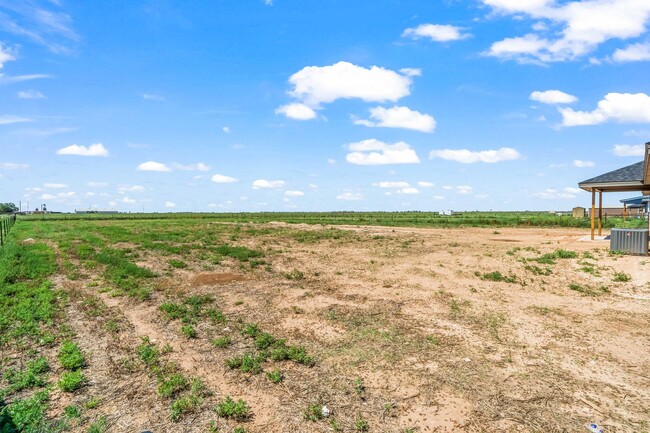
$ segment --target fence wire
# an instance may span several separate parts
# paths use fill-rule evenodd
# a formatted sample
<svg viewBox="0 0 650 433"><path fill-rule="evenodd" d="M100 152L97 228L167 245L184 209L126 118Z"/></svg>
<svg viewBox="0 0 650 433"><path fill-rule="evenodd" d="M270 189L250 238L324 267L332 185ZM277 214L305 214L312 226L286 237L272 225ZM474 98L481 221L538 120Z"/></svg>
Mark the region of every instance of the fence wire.
<svg viewBox="0 0 650 433"><path fill-rule="evenodd" d="M16 220L16 214L10 215L0 215L0 247L4 245L8 236L11 227L15 224Z"/></svg>

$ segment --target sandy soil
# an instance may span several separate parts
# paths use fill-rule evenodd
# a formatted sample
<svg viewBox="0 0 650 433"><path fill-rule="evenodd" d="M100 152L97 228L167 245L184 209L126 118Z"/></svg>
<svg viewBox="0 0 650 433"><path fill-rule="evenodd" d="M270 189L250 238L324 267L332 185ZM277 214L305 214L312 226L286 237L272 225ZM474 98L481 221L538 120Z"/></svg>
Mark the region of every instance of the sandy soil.
<svg viewBox="0 0 650 433"><path fill-rule="evenodd" d="M650 257L609 256L607 241L580 241L588 232L575 229L424 229L338 226L350 235L306 244L274 233L241 238L237 243L266 250L266 267L247 268L232 260L214 266L188 253L182 258L191 265L185 269L170 269L156 252L146 251L138 263L160 273L152 299L142 302L110 295L97 275L82 281L58 280L58 286L73 294L67 313L82 348L90 354L88 375L93 380L83 393L72 398L79 403L97 395L103 403L86 414L89 418L107 414L110 432L182 432L207 431L211 420L226 433L239 424L218 418L213 408L225 395L246 399L254 415L242 424L248 432L302 432L363 431L359 419L367 421L370 432L520 432L583 432L588 422L597 422L608 432L650 432ZM200 410L175 422L168 421L169 403L156 395L156 380L144 370L134 350L143 335L173 350L166 356L188 375L201 378L213 394L206 398ZM313 368L286 362L264 364L265 371L277 367L285 373L282 385L271 384L263 374L251 375L226 368L225 359L250 350L250 343L236 331L235 321L251 322L292 344L302 344L317 361ZM157 307L163 302L192 294L211 294L231 322L225 325L200 323L196 340L182 336L179 321L167 321ZM578 252L578 258L557 259L555 264L538 263L532 259L559 249ZM303 413L310 403L328 406L332 415L316 422L306 420ZM227 349L214 348L209 341L218 335L231 335L235 344ZM497 271L510 281L490 281L484 275ZM322 227L290 226L292 230L326 230ZM119 324L118 332L107 332L108 320ZM69 403L67 396L54 396L59 407ZM620 272L629 276L629 281L613 281ZM100 315L87 305L100 301ZM284 224L271 224L261 227L282 228Z"/></svg>

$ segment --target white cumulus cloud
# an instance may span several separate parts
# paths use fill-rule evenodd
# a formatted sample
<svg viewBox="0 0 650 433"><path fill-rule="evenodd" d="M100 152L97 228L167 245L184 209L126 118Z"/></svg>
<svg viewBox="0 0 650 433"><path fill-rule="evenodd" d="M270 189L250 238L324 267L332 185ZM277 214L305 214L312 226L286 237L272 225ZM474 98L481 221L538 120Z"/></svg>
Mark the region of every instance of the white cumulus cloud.
<svg viewBox="0 0 650 433"><path fill-rule="evenodd" d="M361 193L345 192L336 196L336 199L346 201L359 201L363 199L363 195Z"/></svg>
<svg viewBox="0 0 650 433"><path fill-rule="evenodd" d="M74 144L60 149L55 152L59 155L71 155L93 157L108 157L109 153L102 143L95 143L97 144L92 144L88 147Z"/></svg>
<svg viewBox="0 0 650 433"><path fill-rule="evenodd" d="M575 126L594 125L612 121L623 123L650 123L650 96L644 93L638 93L634 94L626 93L608 93L603 99L599 101L595 110L591 111L575 111L570 108L563 108L559 110L563 118L563 126Z"/></svg>
<svg viewBox="0 0 650 433"><path fill-rule="evenodd" d="M45 183L44 186L45 188L58 189L67 188L68 185L67 184L59 183Z"/></svg>
<svg viewBox="0 0 650 433"><path fill-rule="evenodd" d="M44 200L51 200L56 198L56 196L51 194L42 194L40 198Z"/></svg>
<svg viewBox="0 0 650 433"><path fill-rule="evenodd" d="M423 188L431 188L435 186L435 184L431 182L425 181L420 181L416 184L419 186Z"/></svg>
<svg viewBox="0 0 650 433"><path fill-rule="evenodd" d="M10 61L14 61L15 60L15 56L12 50L0 43L0 69L4 68L4 64Z"/></svg>
<svg viewBox="0 0 650 433"><path fill-rule="evenodd" d="M145 190L144 186L138 185L119 185L116 191L120 194L124 194L128 192L144 192Z"/></svg>
<svg viewBox="0 0 650 433"><path fill-rule="evenodd" d="M148 161L142 163L137 166L137 171L144 171L165 172L170 172L171 170L166 164L153 161Z"/></svg>
<svg viewBox="0 0 650 433"><path fill-rule="evenodd" d="M410 187L409 183L404 181L381 181L377 183L372 184L381 188L406 188Z"/></svg>
<svg viewBox="0 0 650 433"><path fill-rule="evenodd" d="M121 201L126 204L135 204L136 202L136 200L128 197L124 197Z"/></svg>
<svg viewBox="0 0 650 433"><path fill-rule="evenodd" d="M434 117L405 107L395 106L391 108L386 108L378 106L370 109L370 120L366 120L360 119L354 120L354 124L364 125L370 127L384 127L409 129L424 132L433 132L436 126L436 122Z"/></svg>
<svg viewBox="0 0 650 433"><path fill-rule="evenodd" d="M166 201L164 205L167 208L172 208L176 207L176 203L170 201Z"/></svg>
<svg viewBox="0 0 650 433"><path fill-rule="evenodd" d="M630 156L637 156L644 157L645 147L644 145L628 145L622 144L624 145L614 145L613 152L616 156L623 156L621 157Z"/></svg>
<svg viewBox="0 0 650 433"><path fill-rule="evenodd" d="M282 114L289 118L296 120L309 120L313 119L317 117L317 113L313 109L306 105L302 103L291 103L278 107L275 111L276 114Z"/></svg>
<svg viewBox="0 0 650 433"><path fill-rule="evenodd" d="M399 72L377 66L366 68L347 62L342 61L328 66L308 66L295 73L288 79L293 88L289 93L296 101L278 108L276 112L291 118L302 120L308 120L316 117L316 110L320 109L323 104L330 103L339 99L360 99L367 102L377 102L396 101L405 96L409 95L413 77L420 73L419 69L407 68L403 69Z"/></svg>
<svg viewBox="0 0 650 433"><path fill-rule="evenodd" d="M295 190L291 190L289 191L285 191L285 195L289 197L297 197L304 196L304 192Z"/></svg>
<svg viewBox="0 0 650 433"><path fill-rule="evenodd" d="M388 144L375 139L368 139L360 142L352 143L346 146L351 152L346 155L346 161L352 164L361 165L407 164L420 163L420 159L410 145L404 142L398 142L394 144Z"/></svg>
<svg viewBox="0 0 650 433"><path fill-rule="evenodd" d="M617 62L629 62L646 61L650 61L650 41L645 43L639 43L630 45L622 49L616 49L613 55L612 54L612 59Z"/></svg>
<svg viewBox="0 0 650 433"><path fill-rule="evenodd" d="M592 161L576 160L574 160L573 163L574 166L580 168L594 167L595 165L596 164Z"/></svg>
<svg viewBox="0 0 650 433"><path fill-rule="evenodd" d="M454 150L450 149L432 150L429 155L430 159L437 158L454 161L467 164L480 162L489 163L495 163L503 161L507 161L521 159L522 155L516 150L511 148L503 147L496 150L474 151L463 149Z"/></svg>
<svg viewBox="0 0 650 433"><path fill-rule="evenodd" d="M254 189L271 189L282 188L285 184L286 183L282 180L275 180L271 181L262 179L259 179L254 181L252 185Z"/></svg>
<svg viewBox="0 0 650 433"><path fill-rule="evenodd" d="M540 102L546 104L570 104L576 102L578 99L574 96L564 92L557 90L549 90L545 91L535 91L531 93L529 99Z"/></svg>
<svg viewBox="0 0 650 433"><path fill-rule="evenodd" d="M443 42L453 41L468 38L471 35L463 33L463 28L458 27L451 25L446 25L432 24L422 24L416 27L407 29L402 33L402 37L406 37L414 39L424 38L428 38L434 41Z"/></svg>
<svg viewBox="0 0 650 433"><path fill-rule="evenodd" d="M468 194L472 192L473 188L472 186L466 185L458 185L460 186L456 186L456 191L460 194Z"/></svg>
<svg viewBox="0 0 650 433"><path fill-rule="evenodd" d="M482 0L484 4L491 6L496 12L517 17L524 15L537 20L532 29L536 33L529 33L524 36L509 38L494 43L485 54L505 59L511 59L521 62L549 62L573 60L587 55L595 50L602 44L613 39L626 40L640 36L646 32L646 24L650 18L650 2L643 0L589 0L562 2L551 0Z"/></svg>
<svg viewBox="0 0 650 433"><path fill-rule="evenodd" d="M217 183L233 183L238 182L238 179L233 177L220 174L216 174L211 177L211 181Z"/></svg>
<svg viewBox="0 0 650 433"><path fill-rule="evenodd" d="M206 172L210 170L211 168L210 166L202 162L198 162L200 163L186 165L175 163L173 165L174 168L183 171L195 171Z"/></svg>

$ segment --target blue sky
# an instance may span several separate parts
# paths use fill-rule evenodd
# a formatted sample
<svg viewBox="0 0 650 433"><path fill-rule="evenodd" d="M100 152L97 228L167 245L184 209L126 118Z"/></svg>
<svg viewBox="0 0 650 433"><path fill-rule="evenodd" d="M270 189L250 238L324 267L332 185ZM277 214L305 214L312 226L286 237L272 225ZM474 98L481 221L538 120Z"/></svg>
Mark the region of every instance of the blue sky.
<svg viewBox="0 0 650 433"><path fill-rule="evenodd" d="M23 202L23 207L47 203L49 210L114 209L127 212L150 211L507 210L564 210L590 204L590 194L577 189L577 182L643 159L643 143L650 140L650 3L646 0L477 0L473 1L327 0L116 1L0 0L0 201ZM618 205L619 194L604 194L605 205Z"/></svg>

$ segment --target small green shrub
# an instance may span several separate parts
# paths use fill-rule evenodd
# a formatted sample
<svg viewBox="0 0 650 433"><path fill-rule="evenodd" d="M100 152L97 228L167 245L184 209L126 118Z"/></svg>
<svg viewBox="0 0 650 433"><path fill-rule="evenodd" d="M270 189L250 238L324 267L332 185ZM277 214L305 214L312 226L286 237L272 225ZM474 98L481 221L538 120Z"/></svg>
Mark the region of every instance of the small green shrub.
<svg viewBox="0 0 650 433"><path fill-rule="evenodd" d="M631 276L630 275L623 272L618 272L614 274L613 281L618 282L627 282L631 280Z"/></svg>
<svg viewBox="0 0 650 433"><path fill-rule="evenodd" d="M355 422L355 430L358 432L368 432L369 430L369 426L368 422L364 419L359 414Z"/></svg>
<svg viewBox="0 0 650 433"><path fill-rule="evenodd" d="M247 419L250 415L250 408L246 402L241 399L235 402L230 396L226 396L225 400L224 400L217 404L216 409L215 409L218 415L225 418L230 418L238 420L243 420Z"/></svg>
<svg viewBox="0 0 650 433"><path fill-rule="evenodd" d="M516 283L517 281L516 277L512 275L508 276L506 276L502 275L499 271L495 271L488 273L484 273L481 277L481 279L486 280L494 281L497 282L501 282Z"/></svg>
<svg viewBox="0 0 650 433"><path fill-rule="evenodd" d="M105 416L101 416L98 420L91 424L90 425L88 429L88 433L105 433L108 429L106 417Z"/></svg>
<svg viewBox="0 0 650 433"><path fill-rule="evenodd" d="M231 345L232 341L231 337L227 336L221 336L223 337L218 337L213 340L212 342L215 347L221 348L225 348Z"/></svg>
<svg viewBox="0 0 650 433"><path fill-rule="evenodd" d="M172 259L168 261L169 265L173 267L173 268L182 269L186 268L188 267L187 263L184 262L180 260Z"/></svg>
<svg viewBox="0 0 650 433"><path fill-rule="evenodd" d="M301 270L294 269L294 270L288 273L283 274L287 279L297 281L304 280L305 276L304 272L300 271Z"/></svg>
<svg viewBox="0 0 650 433"><path fill-rule="evenodd" d="M75 370L81 368L85 365L85 358L83 354L75 342L67 341L62 344L58 355L59 362L64 369L69 370Z"/></svg>
<svg viewBox="0 0 650 433"><path fill-rule="evenodd" d="M266 376L268 380L275 384L282 382L283 378L283 374L280 370L276 369L275 370L267 372Z"/></svg>
<svg viewBox="0 0 650 433"><path fill-rule="evenodd" d="M306 420L314 422L321 420L324 416L320 405L312 403L308 405L303 414Z"/></svg>
<svg viewBox="0 0 650 433"><path fill-rule="evenodd" d="M241 334L254 338L256 338L261 331L258 325L254 323L250 323L245 325L241 332L243 333Z"/></svg>
<svg viewBox="0 0 650 433"><path fill-rule="evenodd" d="M164 398L170 398L174 397L180 393L188 388L189 384L188 380L181 374L175 373L165 377L161 378L159 382L158 390L158 394Z"/></svg>
<svg viewBox="0 0 650 433"><path fill-rule="evenodd" d="M148 337L143 337L142 342L137 348L138 355L145 364L150 367L158 363L159 357L159 352L156 346L149 341Z"/></svg>
<svg viewBox="0 0 650 433"><path fill-rule="evenodd" d="M78 389L82 387L85 383L87 379L83 374L81 370L71 371L73 372L68 371L63 373L58 383L60 389L65 392L73 392Z"/></svg>
<svg viewBox="0 0 650 433"><path fill-rule="evenodd" d="M177 421L184 414L196 411L200 406L202 402L202 398L198 395L193 394L189 394L177 399L171 403L171 407L170 418L173 421Z"/></svg>
<svg viewBox="0 0 650 433"><path fill-rule="evenodd" d="M64 408L64 413L66 417L71 418L80 418L81 416L81 410L78 406L74 405L69 405Z"/></svg>
<svg viewBox="0 0 650 433"><path fill-rule="evenodd" d="M188 324L189 325L184 325L180 328L183 334L186 338L188 338L192 339L197 337L197 333L194 327L193 326Z"/></svg>

